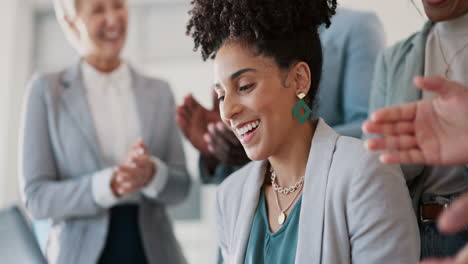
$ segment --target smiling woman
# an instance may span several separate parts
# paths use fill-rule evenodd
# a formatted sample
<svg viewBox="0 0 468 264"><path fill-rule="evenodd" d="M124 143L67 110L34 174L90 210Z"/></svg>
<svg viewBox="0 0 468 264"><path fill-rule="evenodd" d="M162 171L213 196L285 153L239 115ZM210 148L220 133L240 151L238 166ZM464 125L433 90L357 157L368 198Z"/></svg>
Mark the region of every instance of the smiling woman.
<svg viewBox="0 0 468 264"><path fill-rule="evenodd" d="M286 0L256 1L194 0L187 31L194 39L196 48L201 48L203 59L214 58L215 88L218 98L221 117L224 123L232 128L252 162L228 177L217 191L217 223L223 262L230 263L416 263L419 257L418 231L412 211L408 192L399 168L380 165L376 155L368 154L359 140L338 135L322 119L302 119L297 116L297 108L304 107L304 100L312 110L321 77L322 57L318 28L321 24L329 25L331 16L335 13L336 0Z"/></svg>
<svg viewBox="0 0 468 264"><path fill-rule="evenodd" d="M48 263L182 263L186 262L174 235L171 222L166 212L166 205L180 203L188 194L190 179L186 169L184 153L174 114L174 99L169 85L164 81L144 76L136 72L120 56L126 40L128 24L128 11L125 0L56 0L57 17L63 28L79 53L80 61L61 71L35 76L28 90L20 146L21 190L26 209L36 219L53 219L47 246Z"/></svg>

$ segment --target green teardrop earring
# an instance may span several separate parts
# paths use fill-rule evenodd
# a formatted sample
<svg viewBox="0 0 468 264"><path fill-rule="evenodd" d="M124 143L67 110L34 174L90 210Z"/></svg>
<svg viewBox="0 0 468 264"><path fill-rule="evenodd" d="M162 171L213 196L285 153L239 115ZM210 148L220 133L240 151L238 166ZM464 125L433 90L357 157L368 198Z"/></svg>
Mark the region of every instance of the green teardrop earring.
<svg viewBox="0 0 468 264"><path fill-rule="evenodd" d="M303 125L310 116L312 112L308 105L307 105L303 99L305 97L305 93L301 92L297 94L297 96L299 99L293 110L293 113L298 120ZM305 112L304 115L301 115L299 111L301 107L304 108Z"/></svg>

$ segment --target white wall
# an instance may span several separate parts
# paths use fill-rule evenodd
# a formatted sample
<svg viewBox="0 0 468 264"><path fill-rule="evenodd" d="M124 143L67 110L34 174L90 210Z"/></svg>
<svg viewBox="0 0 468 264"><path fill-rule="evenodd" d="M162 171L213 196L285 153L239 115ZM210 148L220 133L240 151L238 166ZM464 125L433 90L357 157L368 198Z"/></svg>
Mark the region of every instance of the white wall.
<svg viewBox="0 0 468 264"><path fill-rule="evenodd" d="M2 36L0 43L0 155L0 208L17 202L19 198L18 193L16 157L17 157L17 138L19 123L19 116L21 105L22 96L29 72L31 55L32 37L31 27L32 25L32 8L28 1L8 0L2 0L0 3L0 32Z"/></svg>

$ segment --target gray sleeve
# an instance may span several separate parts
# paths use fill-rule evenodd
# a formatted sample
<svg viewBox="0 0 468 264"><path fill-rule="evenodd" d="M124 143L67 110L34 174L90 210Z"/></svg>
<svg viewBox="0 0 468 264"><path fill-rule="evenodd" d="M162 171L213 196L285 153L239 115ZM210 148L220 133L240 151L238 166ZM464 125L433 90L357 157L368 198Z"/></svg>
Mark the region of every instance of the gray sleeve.
<svg viewBox="0 0 468 264"><path fill-rule="evenodd" d="M345 61L343 79L342 83L343 123L333 127L339 134L359 138L362 136L361 125L367 118L369 99L372 84L372 77L374 72L374 68L378 54L382 51L385 46L385 37L383 27L376 15L372 14L359 15L356 20L352 25L349 39L347 40L346 49L347 57Z"/></svg>
<svg viewBox="0 0 468 264"><path fill-rule="evenodd" d="M220 197L220 193L219 188L217 192L216 207L216 225L218 237L218 254L217 263L225 263L227 262L228 248L226 233L229 230L224 227L223 218L222 219L223 214L222 209Z"/></svg>
<svg viewBox="0 0 468 264"><path fill-rule="evenodd" d="M154 199L160 202L170 205L177 204L183 201L189 194L191 183L191 179L186 167L186 161L181 136L178 125L177 126L175 115L175 104L173 96L168 84L166 84L166 88L169 106L167 107L165 116L167 116L168 127L169 131L167 141L167 152L165 157L158 157L167 165L168 171L168 176L157 195Z"/></svg>
<svg viewBox="0 0 468 264"><path fill-rule="evenodd" d="M353 263L418 263L420 255L420 238L416 218L412 209L410 197L401 170L398 166L389 166L383 165L378 161L377 154L367 155L360 167L360 175L353 177L350 184L352 188L349 193L347 210L351 247L351 258Z"/></svg>
<svg viewBox="0 0 468 264"><path fill-rule="evenodd" d="M26 208L33 218L41 219L45 218L60 219L91 216L94 216L104 209L100 207L94 202L91 183L92 175L83 175L74 179L63 180L59 174L50 136L49 125L49 121L47 98L47 92L48 82L42 77L38 77L33 80L28 90L22 120L19 155L20 184L21 188L20 192Z"/></svg>

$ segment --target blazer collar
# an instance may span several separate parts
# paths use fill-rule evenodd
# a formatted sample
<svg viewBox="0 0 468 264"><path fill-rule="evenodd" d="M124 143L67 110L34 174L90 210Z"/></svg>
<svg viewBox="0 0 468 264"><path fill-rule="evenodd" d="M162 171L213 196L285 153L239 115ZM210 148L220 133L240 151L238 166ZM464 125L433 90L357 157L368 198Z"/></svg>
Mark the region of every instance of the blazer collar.
<svg viewBox="0 0 468 264"><path fill-rule="evenodd" d="M299 230L295 263L320 263L322 248L322 237L324 220L325 200L329 172L332 161L338 134L331 128L320 118L316 128L309 153L305 176L303 194L299 224ZM239 213L231 243L234 247L234 263L243 263L253 220L258 203L260 190L264 181L264 175L266 168L267 161L261 161L254 164L245 182L244 192L242 196Z"/></svg>
<svg viewBox="0 0 468 264"><path fill-rule="evenodd" d="M84 136L88 145L94 152L101 165L104 166L102 155L98 144L96 131L86 95L80 65L80 61L67 69L61 82L63 89L62 99L66 110L70 115L75 124Z"/></svg>

